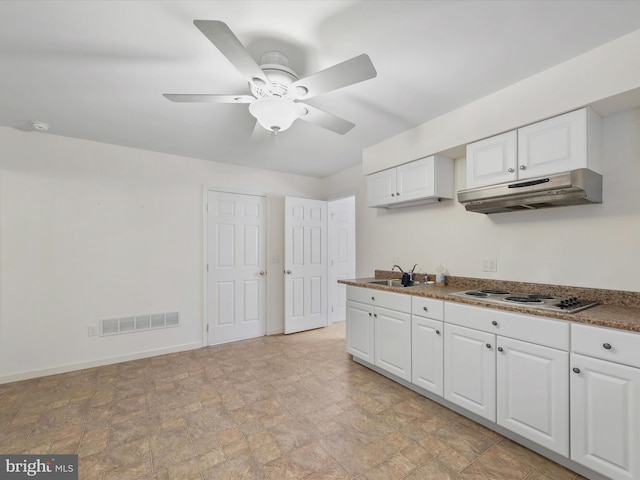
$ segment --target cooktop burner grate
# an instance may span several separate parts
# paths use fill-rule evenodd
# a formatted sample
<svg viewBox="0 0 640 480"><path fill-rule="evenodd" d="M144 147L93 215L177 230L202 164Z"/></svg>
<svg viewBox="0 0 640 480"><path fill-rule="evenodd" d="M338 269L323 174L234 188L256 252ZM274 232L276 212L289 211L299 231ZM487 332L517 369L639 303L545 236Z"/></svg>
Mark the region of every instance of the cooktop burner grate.
<svg viewBox="0 0 640 480"><path fill-rule="evenodd" d="M536 294L517 292L510 292L497 289L479 289L452 293L450 295L462 297L471 297L481 302L502 304L507 305L519 305L537 309L567 313L574 313L596 305L598 302L587 300L581 300L574 297L555 297L544 294Z"/></svg>

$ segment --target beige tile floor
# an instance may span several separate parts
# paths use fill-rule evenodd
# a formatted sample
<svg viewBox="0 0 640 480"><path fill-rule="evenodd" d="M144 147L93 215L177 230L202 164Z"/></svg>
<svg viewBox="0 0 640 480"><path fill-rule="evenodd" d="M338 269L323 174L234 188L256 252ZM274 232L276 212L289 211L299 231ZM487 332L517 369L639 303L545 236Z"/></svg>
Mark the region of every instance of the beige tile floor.
<svg viewBox="0 0 640 480"><path fill-rule="evenodd" d="M25 381L0 385L0 453L78 453L80 480L128 480L336 479L531 480L568 480L582 477L353 362L344 350L344 322L327 328L286 336L267 337Z"/></svg>

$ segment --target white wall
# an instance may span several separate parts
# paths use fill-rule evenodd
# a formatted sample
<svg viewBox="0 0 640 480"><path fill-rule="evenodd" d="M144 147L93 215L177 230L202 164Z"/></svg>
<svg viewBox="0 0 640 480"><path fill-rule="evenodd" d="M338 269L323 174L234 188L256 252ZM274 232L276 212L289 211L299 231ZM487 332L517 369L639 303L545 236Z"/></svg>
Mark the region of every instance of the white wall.
<svg viewBox="0 0 640 480"><path fill-rule="evenodd" d="M437 204L389 210L366 208L366 179L357 167L330 177L329 194L334 180L340 189L357 191L357 246L358 276L372 276L375 269L390 269L397 257L403 267L418 263L418 267L432 274L440 261L451 275L635 291L639 291L640 255L637 250L640 243L640 109L632 109L604 118L604 204L568 207L490 215L469 213L454 199ZM464 187L465 167L464 158L455 161L456 190ZM494 273L481 272L483 257L498 258L498 271Z"/></svg>
<svg viewBox="0 0 640 480"><path fill-rule="evenodd" d="M157 353L200 347L203 327L202 295L203 185L232 190L268 194L268 263L274 255L283 258L283 195L324 198L324 182L318 179L284 174L32 132L0 127L0 382ZM87 326L113 316L171 311L181 311L181 327L109 337L87 337ZM282 331L283 298L281 265L268 264L268 332Z"/></svg>
<svg viewBox="0 0 640 480"><path fill-rule="evenodd" d="M466 105L364 150L363 155L363 172L368 174L437 153L575 109L592 104L604 115L624 96L626 101L632 99L636 106L640 105L640 62L636 61L640 47L640 29L629 34Z"/></svg>

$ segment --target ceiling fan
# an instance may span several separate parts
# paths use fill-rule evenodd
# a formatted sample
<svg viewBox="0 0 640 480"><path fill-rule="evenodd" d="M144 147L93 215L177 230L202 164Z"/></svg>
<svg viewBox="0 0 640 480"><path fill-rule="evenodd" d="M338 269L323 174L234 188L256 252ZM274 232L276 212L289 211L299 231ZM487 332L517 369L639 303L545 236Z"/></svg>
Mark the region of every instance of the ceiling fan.
<svg viewBox="0 0 640 480"><path fill-rule="evenodd" d="M210 20L195 20L194 24L220 51L248 81L251 95L215 94L163 94L166 98L174 102L218 103L234 103L249 104L249 111L257 120L257 124L276 135L290 127L297 118L320 126L339 134L345 134L356 125L351 122L311 106L300 101L337 89L376 77L377 73L368 55L363 54L301 79L288 65L288 58L281 52L270 51L263 54L260 66L224 22Z"/></svg>

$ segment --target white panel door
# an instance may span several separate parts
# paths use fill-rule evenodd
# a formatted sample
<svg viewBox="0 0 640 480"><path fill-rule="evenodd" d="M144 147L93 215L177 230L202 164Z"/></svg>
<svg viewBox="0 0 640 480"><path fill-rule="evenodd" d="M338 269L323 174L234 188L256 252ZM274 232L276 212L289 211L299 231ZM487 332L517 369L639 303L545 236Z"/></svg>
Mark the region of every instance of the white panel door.
<svg viewBox="0 0 640 480"><path fill-rule="evenodd" d="M373 306L358 302L351 301L347 301L346 306L346 351L356 357L373 364L375 360L374 355L375 342L374 329Z"/></svg>
<svg viewBox="0 0 640 480"><path fill-rule="evenodd" d="M443 322L415 315L412 315L412 329L411 333L412 341L412 383L438 395L443 396Z"/></svg>
<svg viewBox="0 0 640 480"><path fill-rule="evenodd" d="M467 157L466 162L466 188L473 188L501 183L517 179L517 131L511 131L467 145L466 152Z"/></svg>
<svg viewBox="0 0 640 480"><path fill-rule="evenodd" d="M329 298L329 322L345 321L346 285L338 283L338 280L344 279L355 278L356 274L355 249L356 245L355 238L355 197L340 200L328 203L328 209L329 227L328 231L329 243L329 261L328 270L329 286L328 290Z"/></svg>
<svg viewBox="0 0 640 480"><path fill-rule="evenodd" d="M207 201L207 262L208 266L207 281L207 310L208 344L216 344L266 335L265 306L265 208L266 202L265 197L209 191Z"/></svg>
<svg viewBox="0 0 640 480"><path fill-rule="evenodd" d="M391 204L395 202L397 190L396 179L396 168L390 169L375 173L367 176L367 192L368 206L371 207Z"/></svg>
<svg viewBox="0 0 640 480"><path fill-rule="evenodd" d="M407 381L411 381L411 315L406 313L379 307L375 307L374 312L375 334L375 365Z"/></svg>
<svg viewBox="0 0 640 480"><path fill-rule="evenodd" d="M581 109L518 129L518 151L519 179L541 176L567 171L587 166L587 109Z"/></svg>
<svg viewBox="0 0 640 480"><path fill-rule="evenodd" d="M568 376L569 354L563 351L498 336L497 371L497 423L555 452L567 457L569 453L569 381Z"/></svg>
<svg viewBox="0 0 640 480"><path fill-rule="evenodd" d="M435 187L435 156L432 156L397 167L397 184L396 201L408 201L433 196Z"/></svg>
<svg viewBox="0 0 640 480"><path fill-rule="evenodd" d="M572 370L570 374L571 404L571 459L614 480L636 480L640 478L640 369L630 367L577 354L571 354L571 364Z"/></svg>
<svg viewBox="0 0 640 480"><path fill-rule="evenodd" d="M455 325L445 324L444 365L444 398L476 414L495 422L496 412L495 335Z"/></svg>
<svg viewBox="0 0 640 480"><path fill-rule="evenodd" d="M291 197L285 197L285 260L284 264L285 282L285 334L327 326L328 319L327 310L327 203L323 201Z"/></svg>

